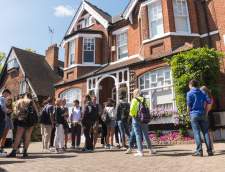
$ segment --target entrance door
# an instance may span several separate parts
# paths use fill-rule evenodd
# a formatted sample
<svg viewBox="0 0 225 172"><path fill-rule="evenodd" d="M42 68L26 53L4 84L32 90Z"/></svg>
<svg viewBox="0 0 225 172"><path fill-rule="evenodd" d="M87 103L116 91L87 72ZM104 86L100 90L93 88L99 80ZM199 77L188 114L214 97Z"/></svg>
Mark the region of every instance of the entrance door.
<svg viewBox="0 0 225 172"><path fill-rule="evenodd" d="M115 87L115 83L113 78L109 77L104 79L100 82L99 87L99 103L102 105L104 105L105 101L106 103L108 99L114 99L112 100L116 101L116 94L115 96L116 90L114 89Z"/></svg>

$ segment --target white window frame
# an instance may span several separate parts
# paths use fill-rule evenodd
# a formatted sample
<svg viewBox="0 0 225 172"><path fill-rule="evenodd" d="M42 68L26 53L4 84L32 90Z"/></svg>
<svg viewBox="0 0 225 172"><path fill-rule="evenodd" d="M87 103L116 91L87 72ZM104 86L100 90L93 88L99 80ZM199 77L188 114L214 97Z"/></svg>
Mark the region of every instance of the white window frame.
<svg viewBox="0 0 225 172"><path fill-rule="evenodd" d="M171 88L172 93L171 94L172 98L172 102L167 102L172 104L172 108L175 109L176 105L175 104L175 98L173 86L172 72L170 68L168 67L161 67L163 68L159 68L145 73L138 78L138 86L142 93L143 92L147 92L151 93L153 89L154 90L167 88ZM156 82L153 82L157 84L158 78L157 71L161 71L159 70L163 71L164 83L164 85L162 86L151 87L152 82L151 81L151 76L155 74L156 74ZM145 88L145 77L148 73L149 77L149 88ZM170 78L169 80L171 83L167 85L166 83L165 85L166 80L167 82L168 80L165 75L168 70L170 71ZM148 97L150 101L150 110L153 110L153 106L151 102L152 102L152 97L150 94L149 97ZM141 84L141 79L144 79L143 84ZM141 87L144 86L144 88Z"/></svg>
<svg viewBox="0 0 225 172"><path fill-rule="evenodd" d="M26 93L27 88L27 84L25 80L21 80L23 81L20 81L19 88L19 94L22 95Z"/></svg>
<svg viewBox="0 0 225 172"><path fill-rule="evenodd" d="M95 64L95 55L96 51L95 53L96 49L96 38L88 37L83 37L83 42L82 57L82 63L85 64ZM92 54L94 54L93 58L93 62L85 62L84 59L84 55L85 53L83 52L87 51L91 51L89 50L86 50L84 49L85 45L84 47L85 43L85 40L90 40L91 39L95 41L93 41L94 43L94 50L90 50L93 51L94 53Z"/></svg>
<svg viewBox="0 0 225 172"><path fill-rule="evenodd" d="M66 90L61 93L60 93L59 97L63 99L66 99L66 106L68 107L69 111L69 113L71 113L73 105L73 101L77 99L78 99L80 103L80 107L82 103L81 101L82 97L82 90L79 88L72 88L67 90ZM72 93L73 93L74 90L76 94L78 93L79 95L75 95L78 97L74 97L74 95L70 96L67 96ZM68 98L71 98L72 97L74 98L69 101L68 102Z"/></svg>
<svg viewBox="0 0 225 172"><path fill-rule="evenodd" d="M69 67L75 64L75 40L70 40L72 41L68 42L69 45L68 58L69 56L68 61L68 67Z"/></svg>
<svg viewBox="0 0 225 172"><path fill-rule="evenodd" d="M116 33L116 41L117 55L117 60L120 60L128 57L128 34L127 29L126 31L118 33L117 35ZM123 47L126 46L127 50L127 56L121 58L119 53L119 49L122 47ZM124 34L126 34L126 40L127 38L126 44L119 45L119 41L118 41L120 36Z"/></svg>
<svg viewBox="0 0 225 172"><path fill-rule="evenodd" d="M188 4L187 0L173 0L173 4L174 18L176 33L180 33L184 34L191 33L190 18ZM185 7L187 11L187 15L176 15L175 8L175 1L185 1ZM177 31L176 20L176 18L186 18L187 22L187 29L189 30L185 31Z"/></svg>
<svg viewBox="0 0 225 172"><path fill-rule="evenodd" d="M149 37L150 39L154 39L162 36L162 34L163 36L165 32L164 29L164 20L163 11L162 4L162 0L153 0L147 3L149 4L147 4L148 10L148 15L149 29ZM162 20L162 22L163 32L159 34L153 36L152 34L151 23L152 22L151 17L152 19L150 9L152 4L160 2L162 14L161 13L162 17L161 19L156 19L158 20Z"/></svg>

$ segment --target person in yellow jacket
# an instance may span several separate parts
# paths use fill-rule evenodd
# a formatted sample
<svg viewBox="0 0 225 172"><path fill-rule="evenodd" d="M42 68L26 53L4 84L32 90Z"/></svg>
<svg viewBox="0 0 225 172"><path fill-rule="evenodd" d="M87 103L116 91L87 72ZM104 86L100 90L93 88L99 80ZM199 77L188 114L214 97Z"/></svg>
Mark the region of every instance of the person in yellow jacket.
<svg viewBox="0 0 225 172"><path fill-rule="evenodd" d="M143 138L147 144L148 149L150 150L149 152L151 155L157 153L152 148L151 142L148 135L148 124L143 123L138 119L139 105L140 105L139 101L141 101L143 104L144 102L147 107L148 105L149 104L145 102L145 98L141 95L141 93L139 89L135 89L133 93L133 97L130 108L130 115L132 118L132 130L129 142L129 147L127 151L125 152L128 154L132 153L131 144L134 141L131 139L135 138L133 136L135 135L137 147L137 154L136 152L135 156L141 156L145 155L143 153L142 136L143 134Z"/></svg>

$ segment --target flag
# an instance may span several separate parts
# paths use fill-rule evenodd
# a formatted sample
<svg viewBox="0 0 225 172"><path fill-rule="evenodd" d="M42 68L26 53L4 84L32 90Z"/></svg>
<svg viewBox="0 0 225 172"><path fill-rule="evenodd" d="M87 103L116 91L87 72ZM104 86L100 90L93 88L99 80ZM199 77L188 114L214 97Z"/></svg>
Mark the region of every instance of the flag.
<svg viewBox="0 0 225 172"><path fill-rule="evenodd" d="M53 34L54 32L54 30L49 26L48 25L49 33Z"/></svg>

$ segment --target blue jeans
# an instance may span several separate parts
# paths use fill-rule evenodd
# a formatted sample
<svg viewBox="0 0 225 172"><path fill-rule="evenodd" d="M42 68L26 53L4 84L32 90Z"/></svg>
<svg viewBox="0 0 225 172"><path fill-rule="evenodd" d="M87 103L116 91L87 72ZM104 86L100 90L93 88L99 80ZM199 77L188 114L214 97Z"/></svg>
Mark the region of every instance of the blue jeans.
<svg viewBox="0 0 225 172"><path fill-rule="evenodd" d="M133 128L136 139L136 142L138 151L142 152L143 150L142 140L142 136L141 123L137 120L134 118L132 118L132 128Z"/></svg>
<svg viewBox="0 0 225 172"><path fill-rule="evenodd" d="M125 146L125 133L129 138L130 135L128 127L128 124L125 122L121 120L120 120L118 121L117 122L117 123L121 136L123 146Z"/></svg>
<svg viewBox="0 0 225 172"><path fill-rule="evenodd" d="M132 125L129 139L128 147L129 145L129 148L133 148L135 143L136 143L135 138L136 140L135 135L134 128Z"/></svg>
<svg viewBox="0 0 225 172"><path fill-rule="evenodd" d="M152 148L152 145L150 139L148 135L148 124L146 124L142 123L141 126L143 137L143 138L145 141L147 145L147 148L150 149Z"/></svg>
<svg viewBox="0 0 225 172"><path fill-rule="evenodd" d="M191 125L193 130L194 136L195 141L197 146L196 151L196 153L201 153L203 152L202 147L201 137L200 132L202 132L205 142L207 149L207 153L212 152L211 142L210 139L208 131L208 123L204 115L200 115L202 116L191 116Z"/></svg>

